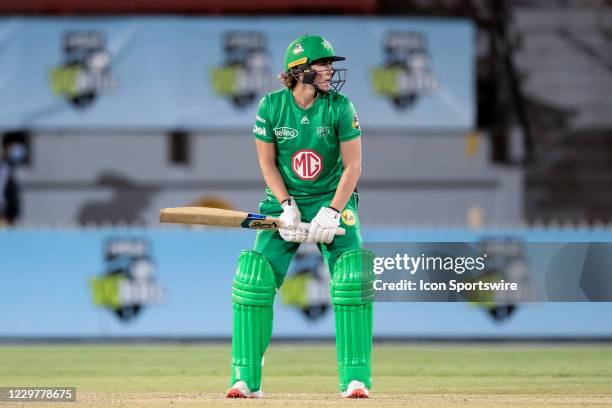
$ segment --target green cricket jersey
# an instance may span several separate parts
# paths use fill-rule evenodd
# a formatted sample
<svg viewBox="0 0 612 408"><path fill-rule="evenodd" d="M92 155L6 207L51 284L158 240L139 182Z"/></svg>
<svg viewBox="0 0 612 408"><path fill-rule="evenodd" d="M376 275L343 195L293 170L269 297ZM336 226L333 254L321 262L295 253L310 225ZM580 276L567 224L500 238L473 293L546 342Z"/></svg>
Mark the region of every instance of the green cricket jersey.
<svg viewBox="0 0 612 408"><path fill-rule="evenodd" d="M340 142L348 141L361 136L359 121L353 105L347 97L339 93L331 92L319 95L308 109L301 108L295 101L291 89L287 88L268 94L261 99L252 135L265 142L276 144L278 168L290 195L297 197L323 194L335 191L339 182L343 169L340 147ZM273 198L272 192L266 187L268 197Z"/></svg>

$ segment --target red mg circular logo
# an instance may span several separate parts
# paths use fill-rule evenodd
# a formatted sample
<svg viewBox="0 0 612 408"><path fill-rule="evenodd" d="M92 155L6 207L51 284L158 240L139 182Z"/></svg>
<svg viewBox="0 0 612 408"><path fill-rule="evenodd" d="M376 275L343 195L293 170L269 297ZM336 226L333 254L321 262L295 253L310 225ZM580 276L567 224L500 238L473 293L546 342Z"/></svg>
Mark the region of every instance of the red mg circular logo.
<svg viewBox="0 0 612 408"><path fill-rule="evenodd" d="M298 150L292 157L292 169L295 174L302 179L307 180L312 180L317 178L323 167L323 162L321 156L316 152L312 150Z"/></svg>

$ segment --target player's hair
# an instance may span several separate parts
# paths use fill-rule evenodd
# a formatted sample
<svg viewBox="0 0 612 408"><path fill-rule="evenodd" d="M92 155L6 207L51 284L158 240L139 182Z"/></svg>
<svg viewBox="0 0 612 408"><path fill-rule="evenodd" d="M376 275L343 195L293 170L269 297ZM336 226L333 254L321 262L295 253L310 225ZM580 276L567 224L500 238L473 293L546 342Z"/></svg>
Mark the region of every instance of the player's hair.
<svg viewBox="0 0 612 408"><path fill-rule="evenodd" d="M297 79L296 77L292 75L290 71L287 71L278 76L280 77L279 78L285 87L292 89L297 85Z"/></svg>
<svg viewBox="0 0 612 408"><path fill-rule="evenodd" d="M290 89L294 89L298 82L297 74L299 71L303 71L311 67L307 64L302 64L288 70L280 75L279 74L279 79L282 81L284 86Z"/></svg>

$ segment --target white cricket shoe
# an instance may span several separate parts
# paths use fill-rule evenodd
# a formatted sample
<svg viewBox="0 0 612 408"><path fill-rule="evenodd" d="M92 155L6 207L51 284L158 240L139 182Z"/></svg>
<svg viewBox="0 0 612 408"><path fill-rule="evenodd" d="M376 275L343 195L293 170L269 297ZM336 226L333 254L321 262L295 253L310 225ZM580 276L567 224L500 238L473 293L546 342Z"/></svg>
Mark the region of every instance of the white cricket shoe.
<svg viewBox="0 0 612 408"><path fill-rule="evenodd" d="M261 389L257 391L251 392L246 382L242 381L236 381L232 387L228 389L226 394L226 398L263 398L263 392Z"/></svg>
<svg viewBox="0 0 612 408"><path fill-rule="evenodd" d="M342 397L347 398L369 398L369 391L363 382L356 380L352 380L349 384L346 391L342 393Z"/></svg>

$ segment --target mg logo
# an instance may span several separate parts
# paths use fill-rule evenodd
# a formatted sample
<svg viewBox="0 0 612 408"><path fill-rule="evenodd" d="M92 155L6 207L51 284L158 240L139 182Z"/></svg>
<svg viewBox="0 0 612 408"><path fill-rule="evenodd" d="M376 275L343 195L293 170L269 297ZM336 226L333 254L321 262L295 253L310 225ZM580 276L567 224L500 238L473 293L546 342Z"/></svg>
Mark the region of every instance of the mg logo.
<svg viewBox="0 0 612 408"><path fill-rule="evenodd" d="M303 180L312 180L317 178L323 167L323 162L321 156L316 152L312 150L301 150L292 155L292 168L294 173Z"/></svg>

